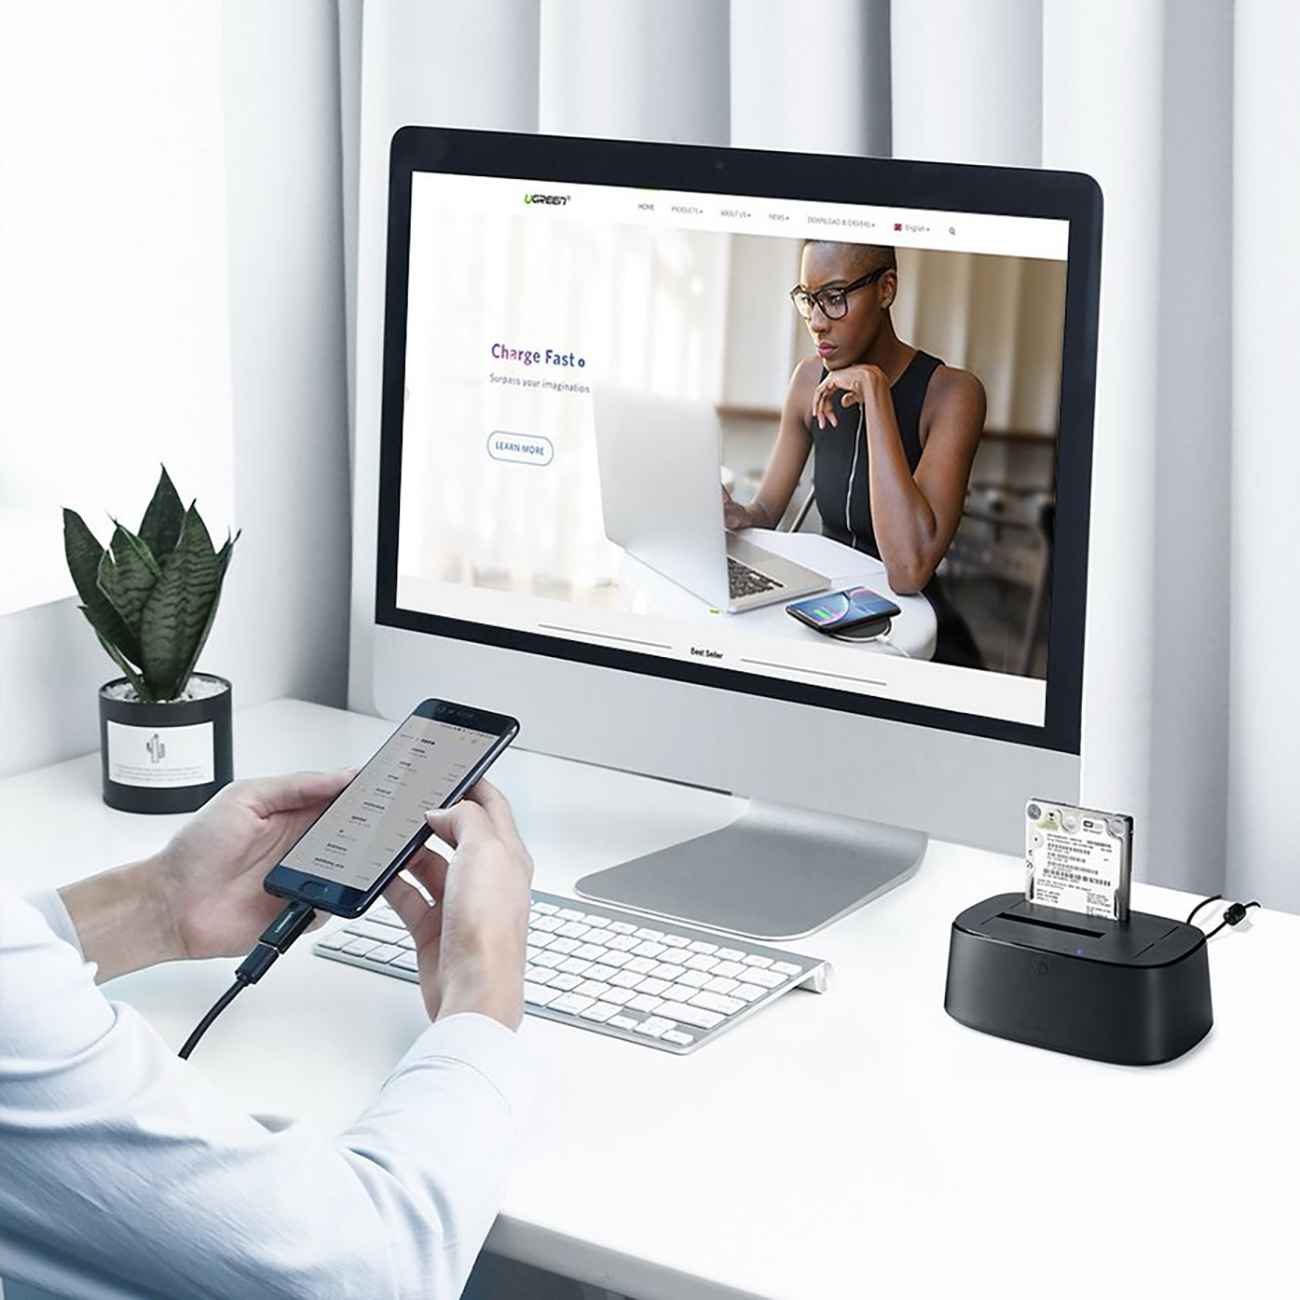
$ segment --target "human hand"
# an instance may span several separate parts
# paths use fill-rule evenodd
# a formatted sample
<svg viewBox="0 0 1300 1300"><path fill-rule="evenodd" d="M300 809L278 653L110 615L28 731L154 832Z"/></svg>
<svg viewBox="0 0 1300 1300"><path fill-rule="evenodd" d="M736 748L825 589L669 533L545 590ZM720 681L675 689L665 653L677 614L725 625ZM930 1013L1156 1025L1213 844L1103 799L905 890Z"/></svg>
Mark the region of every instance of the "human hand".
<svg viewBox="0 0 1300 1300"><path fill-rule="evenodd" d="M734 531L747 529L754 526L754 519L750 508L735 501L725 486L721 487L723 507L724 527L728 530Z"/></svg>
<svg viewBox="0 0 1300 1300"><path fill-rule="evenodd" d="M861 364L828 371L815 388L811 399L811 418L816 420L819 428L824 428L828 421L833 426L839 425L834 406L835 391L843 392L842 405L847 406L860 403L865 405L873 398L888 393L890 386L889 378L880 367L870 364Z"/></svg>
<svg viewBox="0 0 1300 1300"><path fill-rule="evenodd" d="M241 781L225 787L153 857L64 887L60 892L77 929L86 959L98 963L100 981L157 963L177 959L244 955L285 904L262 889L266 874L355 775L354 769L331 772L310 772Z"/></svg>
<svg viewBox="0 0 1300 1300"><path fill-rule="evenodd" d="M424 847L406 868L433 902L400 876L387 887L385 898L398 913L415 940L422 991L431 1020L469 1010L488 1015L515 1030L523 1015L523 980L533 863L517 832L507 799L486 780L480 780L460 803L448 810L431 811L425 816L434 835L454 850L450 858Z"/></svg>

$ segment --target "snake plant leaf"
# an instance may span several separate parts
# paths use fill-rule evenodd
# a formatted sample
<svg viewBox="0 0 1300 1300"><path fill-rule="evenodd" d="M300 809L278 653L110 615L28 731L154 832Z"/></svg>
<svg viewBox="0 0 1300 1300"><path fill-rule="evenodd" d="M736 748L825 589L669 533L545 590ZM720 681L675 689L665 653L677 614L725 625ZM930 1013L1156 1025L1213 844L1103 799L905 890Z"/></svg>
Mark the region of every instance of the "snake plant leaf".
<svg viewBox="0 0 1300 1300"><path fill-rule="evenodd" d="M140 525L139 536L159 565L174 551L180 535L185 512L182 502L166 470L162 467L159 481Z"/></svg>
<svg viewBox="0 0 1300 1300"><path fill-rule="evenodd" d="M219 588L217 556L205 525L193 505L185 513L177 544L162 566L162 572L144 607L141 622L141 640L145 681L152 695L161 700L175 699L187 684L189 667L195 660L210 619Z"/></svg>
<svg viewBox="0 0 1300 1300"><path fill-rule="evenodd" d="M217 567L218 571L217 588L205 627L181 679L182 683L187 682L192 673L210 632L220 600L221 588L234 544L242 533L241 529L232 539L229 535L217 557Z"/></svg>
<svg viewBox="0 0 1300 1300"><path fill-rule="evenodd" d="M98 570L98 586L117 612L138 635L141 615L148 598L160 576L160 569L145 544L121 525L117 524L108 550L103 553Z"/></svg>
<svg viewBox="0 0 1300 1300"><path fill-rule="evenodd" d="M115 647L125 658L138 665L142 665L140 638L117 611L98 585L98 573L105 552L78 513L64 508L63 513L65 556L86 617L103 641Z"/></svg>
<svg viewBox="0 0 1300 1300"><path fill-rule="evenodd" d="M96 635L102 647L114 661L132 685L140 699L149 702L155 702L148 692L146 685L139 674L125 659L121 654L96 628ZM89 619L89 615L84 606L80 606L81 610Z"/></svg>

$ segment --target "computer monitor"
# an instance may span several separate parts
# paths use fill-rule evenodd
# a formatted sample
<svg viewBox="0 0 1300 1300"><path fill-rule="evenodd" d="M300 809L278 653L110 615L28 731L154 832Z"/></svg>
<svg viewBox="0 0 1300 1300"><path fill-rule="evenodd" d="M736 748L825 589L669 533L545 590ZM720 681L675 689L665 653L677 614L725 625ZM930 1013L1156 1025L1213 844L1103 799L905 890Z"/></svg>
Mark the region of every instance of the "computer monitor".
<svg viewBox="0 0 1300 1300"><path fill-rule="evenodd" d="M1102 199L1090 177L1054 172L414 127L397 133L391 149L380 447L359 420L359 457L378 456L378 492L358 496L357 529L377 546L373 649L374 704L392 718L431 693L518 716L524 746L737 795L734 822L715 833L585 877L579 893L720 930L772 938L807 934L914 872L929 835L1015 852L1029 798L1077 799ZM812 577L764 576L772 557ZM839 629L845 611L873 614Z"/></svg>

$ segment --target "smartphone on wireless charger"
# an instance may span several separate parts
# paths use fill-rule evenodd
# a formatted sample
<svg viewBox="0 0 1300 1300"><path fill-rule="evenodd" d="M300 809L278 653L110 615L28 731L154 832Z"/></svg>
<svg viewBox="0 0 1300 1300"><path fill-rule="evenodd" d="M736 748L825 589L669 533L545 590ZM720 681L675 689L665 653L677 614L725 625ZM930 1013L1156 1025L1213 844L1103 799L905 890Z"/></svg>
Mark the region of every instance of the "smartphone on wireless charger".
<svg viewBox="0 0 1300 1300"><path fill-rule="evenodd" d="M480 779L520 731L515 718L430 698L419 705L267 875L263 887L272 895L310 903L314 908L351 919L364 913L430 836L424 812L453 805Z"/></svg>
<svg viewBox="0 0 1300 1300"><path fill-rule="evenodd" d="M787 613L821 633L846 639L867 639L886 631L901 611L895 603L863 586L820 595L785 606Z"/></svg>

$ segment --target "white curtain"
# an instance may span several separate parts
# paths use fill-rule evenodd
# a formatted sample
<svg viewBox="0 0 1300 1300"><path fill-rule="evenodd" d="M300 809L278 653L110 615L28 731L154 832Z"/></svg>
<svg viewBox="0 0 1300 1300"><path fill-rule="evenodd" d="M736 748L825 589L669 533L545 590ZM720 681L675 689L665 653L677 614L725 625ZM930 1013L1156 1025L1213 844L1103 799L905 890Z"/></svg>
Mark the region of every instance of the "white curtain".
<svg viewBox="0 0 1300 1300"><path fill-rule="evenodd" d="M1285 498L1300 454L1278 395L1300 339L1300 248L1292 231L1300 173L1299 6L1244 0L830 0L813 8L792 0L546 0L449 6L340 0L341 31L362 47L360 96L355 415L371 446L377 417L386 147L393 128L407 121L1085 170L1098 178L1106 199L1084 710L1083 801L1137 816L1139 876L1194 891L1257 896L1267 905L1300 911L1300 878L1285 821L1290 733L1300 719L1300 690L1288 663L1298 621ZM366 615L373 604L373 556L361 547L354 575L354 608ZM368 700L369 662L354 619L352 701ZM373 493L373 465L357 464L357 493Z"/></svg>

